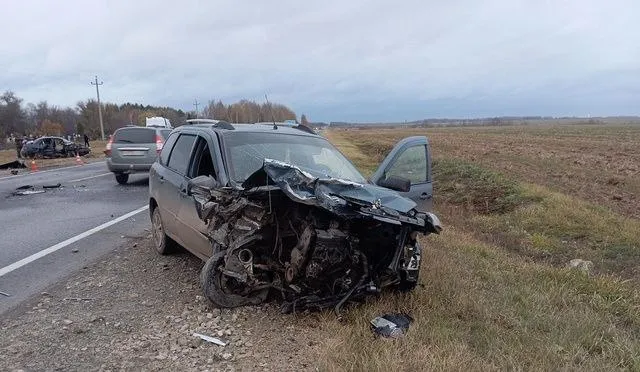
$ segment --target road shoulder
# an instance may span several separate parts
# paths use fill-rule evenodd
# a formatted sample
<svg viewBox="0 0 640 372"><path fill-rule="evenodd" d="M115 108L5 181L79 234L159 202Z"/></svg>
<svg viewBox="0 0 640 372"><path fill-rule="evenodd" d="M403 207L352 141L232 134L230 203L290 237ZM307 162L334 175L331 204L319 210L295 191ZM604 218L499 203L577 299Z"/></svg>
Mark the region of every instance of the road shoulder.
<svg viewBox="0 0 640 372"><path fill-rule="evenodd" d="M203 262L186 253L162 257L154 253L147 239L133 239L116 249L111 255L73 274L7 313L0 322L3 337L0 343L0 364L10 369L42 370L46 369L83 370L93 369L206 370L312 370L319 340L320 315L281 315L275 305L268 305L231 310L215 308L201 297L198 275ZM224 347L202 341L193 336L194 331L226 340L230 343Z"/></svg>

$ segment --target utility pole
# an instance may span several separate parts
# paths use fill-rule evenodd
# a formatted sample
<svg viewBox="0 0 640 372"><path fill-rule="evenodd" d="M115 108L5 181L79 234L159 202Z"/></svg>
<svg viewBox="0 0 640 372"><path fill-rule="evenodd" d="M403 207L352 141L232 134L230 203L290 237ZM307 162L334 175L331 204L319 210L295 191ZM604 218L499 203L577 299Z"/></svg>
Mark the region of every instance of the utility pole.
<svg viewBox="0 0 640 372"><path fill-rule="evenodd" d="M100 97L99 92L99 86L104 84L101 80L98 84L98 79L96 74L95 78L95 82L91 82L91 85L95 85L96 87L97 100L98 106L99 120L101 132L101 138L103 142L105 139L104 131L102 114L101 109Z"/></svg>
<svg viewBox="0 0 640 372"><path fill-rule="evenodd" d="M194 103L194 104L196 111L196 119L199 118L199 113L198 108L199 104L197 100L197 98Z"/></svg>

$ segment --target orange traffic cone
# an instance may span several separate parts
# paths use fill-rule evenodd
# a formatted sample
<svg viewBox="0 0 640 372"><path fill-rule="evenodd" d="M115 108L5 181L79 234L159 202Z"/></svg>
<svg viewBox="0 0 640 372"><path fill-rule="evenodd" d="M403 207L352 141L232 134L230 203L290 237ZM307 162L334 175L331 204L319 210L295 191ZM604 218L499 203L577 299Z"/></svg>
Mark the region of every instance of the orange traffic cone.
<svg viewBox="0 0 640 372"><path fill-rule="evenodd" d="M81 158L80 158L78 153L76 153L76 163L79 165L83 165L84 163Z"/></svg>
<svg viewBox="0 0 640 372"><path fill-rule="evenodd" d="M33 161L32 159L30 168L31 172L37 172L38 170L38 168L34 159Z"/></svg>

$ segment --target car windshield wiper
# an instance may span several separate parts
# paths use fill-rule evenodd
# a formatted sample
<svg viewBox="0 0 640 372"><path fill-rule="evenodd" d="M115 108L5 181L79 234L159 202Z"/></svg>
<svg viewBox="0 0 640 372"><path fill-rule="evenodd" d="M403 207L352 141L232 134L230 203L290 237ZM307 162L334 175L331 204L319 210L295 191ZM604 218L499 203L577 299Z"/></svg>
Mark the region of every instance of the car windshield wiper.
<svg viewBox="0 0 640 372"><path fill-rule="evenodd" d="M133 143L133 141L125 139L120 139L116 142L132 143Z"/></svg>

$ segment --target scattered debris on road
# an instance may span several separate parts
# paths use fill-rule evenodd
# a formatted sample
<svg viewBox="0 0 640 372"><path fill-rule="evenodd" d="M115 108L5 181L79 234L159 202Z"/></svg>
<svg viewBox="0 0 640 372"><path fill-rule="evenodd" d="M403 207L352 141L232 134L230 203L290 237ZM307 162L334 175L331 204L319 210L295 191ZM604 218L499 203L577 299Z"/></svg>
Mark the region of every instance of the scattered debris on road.
<svg viewBox="0 0 640 372"><path fill-rule="evenodd" d="M194 331L193 336L198 337L205 341L216 344L220 346L225 346L228 344L227 343L217 338L210 336L209 336L195 332Z"/></svg>
<svg viewBox="0 0 640 372"><path fill-rule="evenodd" d="M12 195L17 196L23 196L37 194L45 193L45 190L36 190L32 188L20 188L16 189L12 194Z"/></svg>
<svg viewBox="0 0 640 372"><path fill-rule="evenodd" d="M0 164L0 170L15 169L23 169L28 167L24 164L24 162L17 160L9 162L8 163Z"/></svg>
<svg viewBox="0 0 640 372"><path fill-rule="evenodd" d="M58 189L62 188L61 182L56 184L48 185L43 185L39 188L33 185L25 185L17 187L15 191L10 195L17 196L23 196L37 194L41 194L46 192L46 190L54 189Z"/></svg>
<svg viewBox="0 0 640 372"><path fill-rule="evenodd" d="M387 314L380 317L377 317L371 320L372 330L378 335L391 338L398 338L404 336L408 329L410 324L413 320L408 314Z"/></svg>

